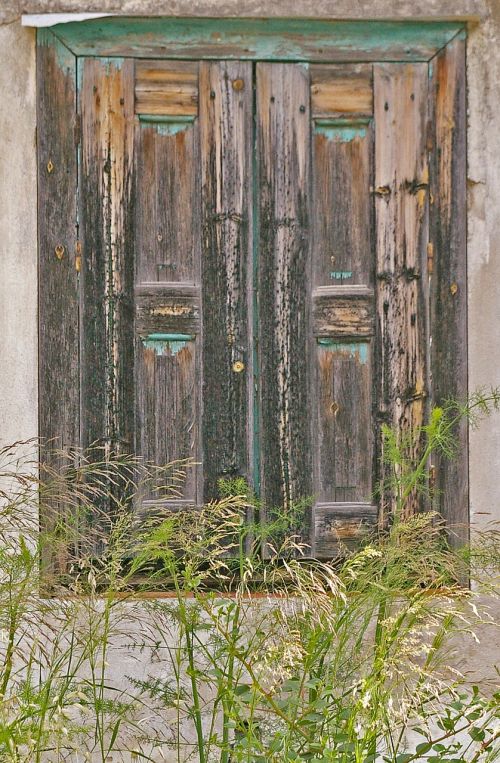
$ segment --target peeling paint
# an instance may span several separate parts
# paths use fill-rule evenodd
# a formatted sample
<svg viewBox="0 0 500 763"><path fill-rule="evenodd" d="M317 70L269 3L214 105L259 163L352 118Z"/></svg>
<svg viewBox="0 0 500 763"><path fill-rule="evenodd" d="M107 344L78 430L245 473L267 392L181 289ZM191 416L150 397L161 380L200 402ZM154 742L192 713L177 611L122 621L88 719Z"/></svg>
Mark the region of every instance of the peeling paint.
<svg viewBox="0 0 500 763"><path fill-rule="evenodd" d="M330 352L344 354L364 365L368 363L368 343L362 342L353 342L349 343L326 337L317 338L317 342L320 347Z"/></svg>
<svg viewBox="0 0 500 763"><path fill-rule="evenodd" d="M151 333L141 340L143 345L146 349L153 349L158 356L163 355L166 349L168 348L170 352L174 356L185 347L188 342L193 340L194 336L189 334Z"/></svg>
<svg viewBox="0 0 500 763"><path fill-rule="evenodd" d="M70 76L73 81L75 78L75 57L67 47L61 43L53 33L48 29L39 29L37 32L37 45L49 47L53 50L57 64L63 70L65 74Z"/></svg>
<svg viewBox="0 0 500 763"><path fill-rule="evenodd" d="M330 274L330 278L333 279L343 281L352 278L354 272L350 271L331 271Z"/></svg>
<svg viewBox="0 0 500 763"><path fill-rule="evenodd" d="M196 119L192 116L180 116L154 115L139 114L139 120L140 124L145 127L154 127L159 135L175 135L181 132L184 132L190 128Z"/></svg>
<svg viewBox="0 0 500 763"><path fill-rule="evenodd" d="M149 57L161 52L171 58L192 58L195 52L214 58L229 58L271 60L349 60L355 55L362 60L380 60L382 55L387 60L428 60L454 36L464 28L462 23L438 22L402 22L380 21L360 22L311 19L285 19L195 18L191 19L166 17L150 18L119 18L113 17L58 25L53 28L60 39L78 55L123 55L123 50L133 48L135 56Z"/></svg>
<svg viewBox="0 0 500 763"><path fill-rule="evenodd" d="M341 142L350 142L356 139L362 139L366 137L367 129L366 125L350 124L344 121L340 122L330 121L317 121L315 125L315 133L324 136L329 140L333 140Z"/></svg>

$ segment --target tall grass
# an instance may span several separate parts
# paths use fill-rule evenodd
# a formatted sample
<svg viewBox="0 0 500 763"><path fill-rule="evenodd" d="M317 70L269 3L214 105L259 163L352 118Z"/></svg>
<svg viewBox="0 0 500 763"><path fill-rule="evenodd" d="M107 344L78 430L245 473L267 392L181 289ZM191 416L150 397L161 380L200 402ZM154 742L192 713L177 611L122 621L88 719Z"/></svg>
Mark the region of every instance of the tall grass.
<svg viewBox="0 0 500 763"><path fill-rule="evenodd" d="M389 472L382 493L397 497L392 523L364 541L361 547L329 563L312 560L299 539L284 531L288 518L273 510L273 521L264 527L252 519L261 507L243 480L220 483L220 499L200 509L169 513L161 509L165 497L176 497L187 463L159 468L122 455L103 459L98 449L84 457L81 453L58 454L57 467L38 469L35 442L14 444L0 452L0 761L166 760L204 763L330 761L338 763L492 761L500 757L499 694L490 686L471 687L454 667L453 648L476 635L491 620L480 606L482 591L498 595L499 535L495 528L474 535L474 544L459 550L452 548L428 491L430 455L438 451L452 458L454 427L466 415L473 425L499 405L499 392L477 393L466 405L436 409L418 436L425 444L417 465L408 456L412 444L386 429L384 451ZM138 523L136 509L143 495L155 489L162 500L147 522ZM407 517L405 500L416 489L429 510ZM466 572L476 583L473 592L460 586ZM40 532L39 513L48 518ZM270 558L261 558L264 543Z"/></svg>

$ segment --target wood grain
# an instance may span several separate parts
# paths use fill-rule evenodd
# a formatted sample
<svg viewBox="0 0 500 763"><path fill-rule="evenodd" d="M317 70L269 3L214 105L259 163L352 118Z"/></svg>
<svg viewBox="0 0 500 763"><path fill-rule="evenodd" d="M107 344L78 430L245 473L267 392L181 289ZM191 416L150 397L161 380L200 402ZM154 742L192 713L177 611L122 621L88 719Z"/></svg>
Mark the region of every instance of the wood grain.
<svg viewBox="0 0 500 763"><path fill-rule="evenodd" d="M421 442L419 427L425 422L428 391L427 334L427 261L429 174L426 151L427 105L427 66L423 64L377 64L374 68L375 155L375 182L377 249L377 316L378 350L376 362L378 370L379 417L397 431L400 439L409 438L407 454L413 463L419 457ZM406 503L405 512L411 513L419 508L419 498L415 491Z"/></svg>
<svg viewBox="0 0 500 763"><path fill-rule="evenodd" d="M186 116L190 115L196 116L198 112L198 62L152 61L137 61L136 68L135 91L135 110L137 114Z"/></svg>
<svg viewBox="0 0 500 763"><path fill-rule="evenodd" d="M368 294L349 294L349 287L345 287L344 294L334 293L333 295L329 293L329 287L313 291L313 326L314 334L318 336L335 337L350 337L354 338L369 337L374 334L374 301L372 289Z"/></svg>
<svg viewBox="0 0 500 763"><path fill-rule="evenodd" d="M63 454L79 445L80 400L79 379L79 276L75 266L77 253L77 155L75 135L76 119L76 59L45 29L37 37L37 131L38 188L39 316L39 433L41 440L41 479L47 478L45 467L53 474L69 464ZM41 530L51 533L60 518L70 520L71 509L62 498L41 504ZM56 577L67 572L72 549L51 547L44 552L43 563L45 573Z"/></svg>
<svg viewBox="0 0 500 763"><path fill-rule="evenodd" d="M373 109L372 66L364 64L355 65L314 65L310 66L311 86L311 110L313 117L324 116L362 116L371 117Z"/></svg>
<svg viewBox="0 0 500 763"><path fill-rule="evenodd" d="M430 306L431 360L434 404L441 405L448 400L465 401L467 397L467 318L466 197L466 106L465 39L455 39L430 63L430 106L432 110L431 187L433 202L431 206L431 240L434 250L434 266L430 281ZM464 419L455 431L456 455L451 461L435 456L437 509L441 512L449 528L450 540L455 546L467 542L469 537L468 472L468 424Z"/></svg>
<svg viewBox="0 0 500 763"><path fill-rule="evenodd" d="M134 425L133 280L134 265L133 256L133 115L133 61L118 62L86 60L82 62L83 70L80 106L82 125L82 152L80 186L80 225L82 237L81 352L81 438L83 447L98 446L104 450L91 456L99 459L108 458L114 453L134 453ZM104 537L111 519L109 505L99 505L91 522L95 529L94 550L98 555L105 547ZM89 528L89 538L94 537L93 529Z"/></svg>
<svg viewBox="0 0 500 763"><path fill-rule="evenodd" d="M369 124L331 122L316 123L313 140L314 191L313 214L313 262L315 286L331 284L356 284L369 285L373 283L372 213L371 172L372 131Z"/></svg>
<svg viewBox="0 0 500 763"><path fill-rule="evenodd" d="M135 130L135 193L136 199L134 225L136 257L135 276L135 321L136 451L146 460L160 466L179 460L189 461L185 482L178 488L185 504L197 505L202 502L202 481L200 430L201 400L201 295L200 278L201 242L201 185L199 181L199 122L182 122L185 109L167 98L162 102L167 103L172 120L167 123L138 123ZM197 65L188 64L169 67L170 62L156 62L153 70L149 61L142 67L137 63L136 74L144 80L162 77L168 82L183 72L190 88L198 92ZM170 508L176 506L176 498L167 494L156 484L143 494L137 511L151 515L157 505ZM176 335L193 337L186 341L175 340ZM161 340L162 334L174 337L171 341Z"/></svg>
<svg viewBox="0 0 500 763"><path fill-rule="evenodd" d="M318 340L317 349L318 389L317 393L318 411L317 449L319 462L317 466L318 475L315 494L320 502L370 501L372 490L373 447L372 412L372 377L371 346L366 342L326 341Z"/></svg>
<svg viewBox="0 0 500 763"><path fill-rule="evenodd" d="M309 405L308 372L311 349L310 326L309 208L310 200L310 136L309 81L307 69L301 65L268 64L260 63L257 67L257 143L259 171L259 209L260 231L258 279L259 321L259 355L261 430L261 495L266 507L281 507L290 513L292 503L312 496L310 419L304 414ZM303 516L296 527L304 540L309 541L309 516Z"/></svg>
<svg viewBox="0 0 500 763"><path fill-rule="evenodd" d="M217 496L217 479L242 476L251 481L253 477L250 465L250 443L253 411L252 400L253 368L251 346L252 307L251 286L253 212L252 207L252 114L253 96L251 64L238 62L204 63L200 64L200 130L203 234L202 272L203 350L203 417L202 424L204 487L205 501Z"/></svg>

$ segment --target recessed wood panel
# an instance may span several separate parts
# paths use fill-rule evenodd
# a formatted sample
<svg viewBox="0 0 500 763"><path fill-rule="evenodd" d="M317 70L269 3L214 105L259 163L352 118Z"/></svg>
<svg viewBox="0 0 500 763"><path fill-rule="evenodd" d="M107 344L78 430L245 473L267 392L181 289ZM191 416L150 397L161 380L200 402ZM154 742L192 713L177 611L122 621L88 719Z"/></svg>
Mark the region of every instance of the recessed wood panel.
<svg viewBox="0 0 500 763"><path fill-rule="evenodd" d="M311 83L311 109L313 117L324 116L361 116L370 117L373 112L372 67L368 65L341 66L329 65L331 66L312 65L310 69Z"/></svg>
<svg viewBox="0 0 500 763"><path fill-rule="evenodd" d="M198 112L198 63L194 62L156 61L138 61L136 65L135 86L135 110L137 114L183 116L196 116Z"/></svg>
<svg viewBox="0 0 500 763"><path fill-rule="evenodd" d="M374 264L372 234L371 154L372 130L370 123L363 122L338 120L315 120L313 135L313 246L312 255L314 284L318 286L359 284L368 285L373 283Z"/></svg>

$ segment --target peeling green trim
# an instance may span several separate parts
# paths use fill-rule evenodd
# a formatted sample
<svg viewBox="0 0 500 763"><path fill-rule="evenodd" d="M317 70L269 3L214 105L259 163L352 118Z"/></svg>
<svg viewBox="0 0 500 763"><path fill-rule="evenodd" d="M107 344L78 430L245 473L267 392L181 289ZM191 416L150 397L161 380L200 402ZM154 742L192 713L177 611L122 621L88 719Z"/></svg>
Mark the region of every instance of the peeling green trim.
<svg viewBox="0 0 500 763"><path fill-rule="evenodd" d="M77 55L94 56L108 56L161 57L182 59L221 58L254 60L335 61L357 60L362 61L427 61L456 35L465 32L465 24L452 22L378 21L361 22L312 19L175 18L171 17L144 18L130 17L113 17L57 25L53 28L58 37Z"/></svg>
<svg viewBox="0 0 500 763"><path fill-rule="evenodd" d="M141 340L143 345L146 349L153 349L157 355L162 355L167 347L170 351L172 355L175 355L186 346L186 343L194 339L194 335L188 334L166 333L151 333Z"/></svg>
<svg viewBox="0 0 500 763"><path fill-rule="evenodd" d="M333 271L331 272L330 273L330 278L335 280L339 280L342 282L347 279L353 278L352 277L354 272L350 271Z"/></svg>
<svg viewBox="0 0 500 763"><path fill-rule="evenodd" d="M38 47L50 47L54 52L58 66L65 71L65 74L70 75L73 81L76 81L76 59L74 53L53 34L50 28L37 28L36 41Z"/></svg>
<svg viewBox="0 0 500 763"><path fill-rule="evenodd" d="M341 126L334 123L322 124L324 123L316 123L315 128L315 133L321 135L325 136L328 140L332 140L340 142L351 142L355 139L362 139L366 137L367 127L357 125L345 126Z"/></svg>
<svg viewBox="0 0 500 763"><path fill-rule="evenodd" d="M325 337L319 337L317 340L318 345L324 349L332 352L347 355L353 359L357 359L364 366L368 361L368 344L365 342L343 342L336 339Z"/></svg>
<svg viewBox="0 0 500 763"><path fill-rule="evenodd" d="M162 135L175 135L188 129L196 121L194 116L153 115L139 114L139 122L145 127L156 127L157 132Z"/></svg>

